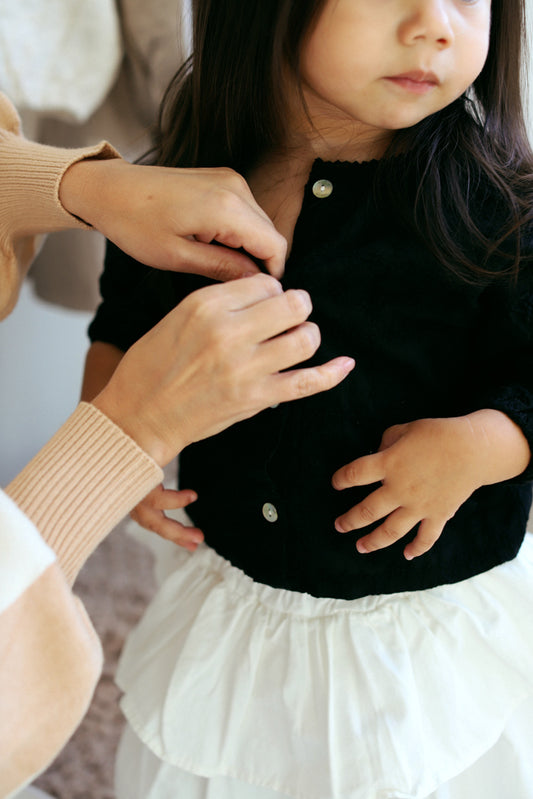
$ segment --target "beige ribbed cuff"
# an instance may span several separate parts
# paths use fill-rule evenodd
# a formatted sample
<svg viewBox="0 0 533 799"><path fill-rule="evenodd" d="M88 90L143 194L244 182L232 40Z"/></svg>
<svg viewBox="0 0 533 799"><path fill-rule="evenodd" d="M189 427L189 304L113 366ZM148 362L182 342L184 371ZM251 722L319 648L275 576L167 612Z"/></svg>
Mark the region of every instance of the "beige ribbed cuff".
<svg viewBox="0 0 533 799"><path fill-rule="evenodd" d="M0 195L0 221L2 230L7 224L9 234L12 239L22 236L78 227L83 228L89 227L65 210L59 201L59 188L62 177L68 168L79 161L89 158L109 159L119 157L117 151L105 141L91 147L67 149L34 143L8 131L0 130L0 172L2 176L2 191Z"/></svg>
<svg viewBox="0 0 533 799"><path fill-rule="evenodd" d="M143 450L104 414L89 403L82 403L54 436L10 484L6 491L21 509L33 522L45 540L55 552L68 581L72 583L84 562L100 542L126 514L163 479L163 471Z"/></svg>

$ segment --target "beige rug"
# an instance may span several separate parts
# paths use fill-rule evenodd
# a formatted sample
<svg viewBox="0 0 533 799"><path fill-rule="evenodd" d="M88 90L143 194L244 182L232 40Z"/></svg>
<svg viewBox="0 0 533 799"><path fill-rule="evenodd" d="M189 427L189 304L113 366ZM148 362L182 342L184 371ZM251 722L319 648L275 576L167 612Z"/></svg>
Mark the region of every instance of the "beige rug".
<svg viewBox="0 0 533 799"><path fill-rule="evenodd" d="M104 671L89 711L80 728L57 759L35 784L57 799L113 799L113 765L116 748L123 723L118 703L119 693L113 682L113 677L117 660L127 633L137 621L153 592L152 557L147 549L133 539L119 526L95 552L82 571L75 586L75 591L83 600L103 644L105 655Z"/></svg>

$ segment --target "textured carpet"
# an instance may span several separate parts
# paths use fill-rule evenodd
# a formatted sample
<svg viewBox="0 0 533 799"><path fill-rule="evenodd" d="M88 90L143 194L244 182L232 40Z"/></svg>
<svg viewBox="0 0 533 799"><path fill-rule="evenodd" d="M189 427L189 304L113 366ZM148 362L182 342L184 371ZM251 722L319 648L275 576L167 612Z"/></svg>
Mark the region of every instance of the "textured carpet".
<svg viewBox="0 0 533 799"><path fill-rule="evenodd" d="M35 784L57 799L113 799L113 766L115 753L123 722L118 704L119 692L113 681L116 663L127 633L139 618L153 592L152 557L148 550L123 531L123 526L119 526L102 544L84 567L74 589L84 602L103 644L105 656L105 667L88 713L77 732L57 759Z"/></svg>

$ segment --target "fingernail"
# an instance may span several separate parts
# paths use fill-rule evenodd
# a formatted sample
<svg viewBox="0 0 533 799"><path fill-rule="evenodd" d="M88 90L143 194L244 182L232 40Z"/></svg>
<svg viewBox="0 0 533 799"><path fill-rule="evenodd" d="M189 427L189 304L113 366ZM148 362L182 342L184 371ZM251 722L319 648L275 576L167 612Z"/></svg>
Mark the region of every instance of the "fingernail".
<svg viewBox="0 0 533 799"><path fill-rule="evenodd" d="M357 541L356 545L357 551L361 554L367 554L369 551L365 544L361 541Z"/></svg>
<svg viewBox="0 0 533 799"><path fill-rule="evenodd" d="M347 373L351 371L355 366L356 361L352 358L348 357L344 359L343 368L343 370Z"/></svg>
<svg viewBox="0 0 533 799"><path fill-rule="evenodd" d="M415 557L415 556L409 553L404 552L404 556L407 561L412 561Z"/></svg>
<svg viewBox="0 0 533 799"><path fill-rule="evenodd" d="M344 533L345 531L342 525L339 520L335 520L335 521L334 525L336 530L341 533Z"/></svg>

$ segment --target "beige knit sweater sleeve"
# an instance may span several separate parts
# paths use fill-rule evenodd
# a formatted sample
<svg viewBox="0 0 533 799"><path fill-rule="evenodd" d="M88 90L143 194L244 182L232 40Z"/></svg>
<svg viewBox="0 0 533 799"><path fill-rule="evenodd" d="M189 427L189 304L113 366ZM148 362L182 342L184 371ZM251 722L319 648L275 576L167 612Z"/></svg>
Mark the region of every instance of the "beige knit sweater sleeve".
<svg viewBox="0 0 533 799"><path fill-rule="evenodd" d="M38 234L65 229L87 227L83 222L67 212L59 201L59 186L62 177L69 166L85 158L112 158L119 157L115 149L105 141L93 147L77 149L62 149L28 141L21 134L18 115L6 96L0 93L0 319L4 318L13 308L16 303L21 283L35 254L38 243Z"/></svg>
<svg viewBox="0 0 533 799"><path fill-rule="evenodd" d="M6 492L37 528L45 541L54 551L68 581L71 585L85 560L125 514L162 480L163 473L159 466L126 434L90 403L81 403L72 415L53 437L7 487Z"/></svg>
<svg viewBox="0 0 533 799"><path fill-rule="evenodd" d="M47 766L68 739L86 711L102 666L100 645L84 608L69 589L86 558L122 517L163 479L162 470L132 439L91 404L81 403L52 439L9 485L6 491L22 512L22 527L32 522L52 551L50 564L35 579L21 580L22 587L0 614L0 797L8 796ZM14 307L21 282L35 252L35 234L85 225L65 211L59 202L58 189L62 175L71 164L86 157L116 157L116 152L107 143L81 150L65 150L34 144L20 137L18 117L6 97L0 94L0 319ZM5 540L18 540L21 524L3 531Z"/></svg>
<svg viewBox="0 0 533 799"><path fill-rule="evenodd" d="M32 522L57 558L0 613L0 773L0 797L9 796L47 767L80 723L88 707L102 667L101 647L82 603L71 593L70 586L86 558L123 515L162 480L163 472L127 435L91 404L81 403L52 439L8 486L6 492L24 514L28 524Z"/></svg>

